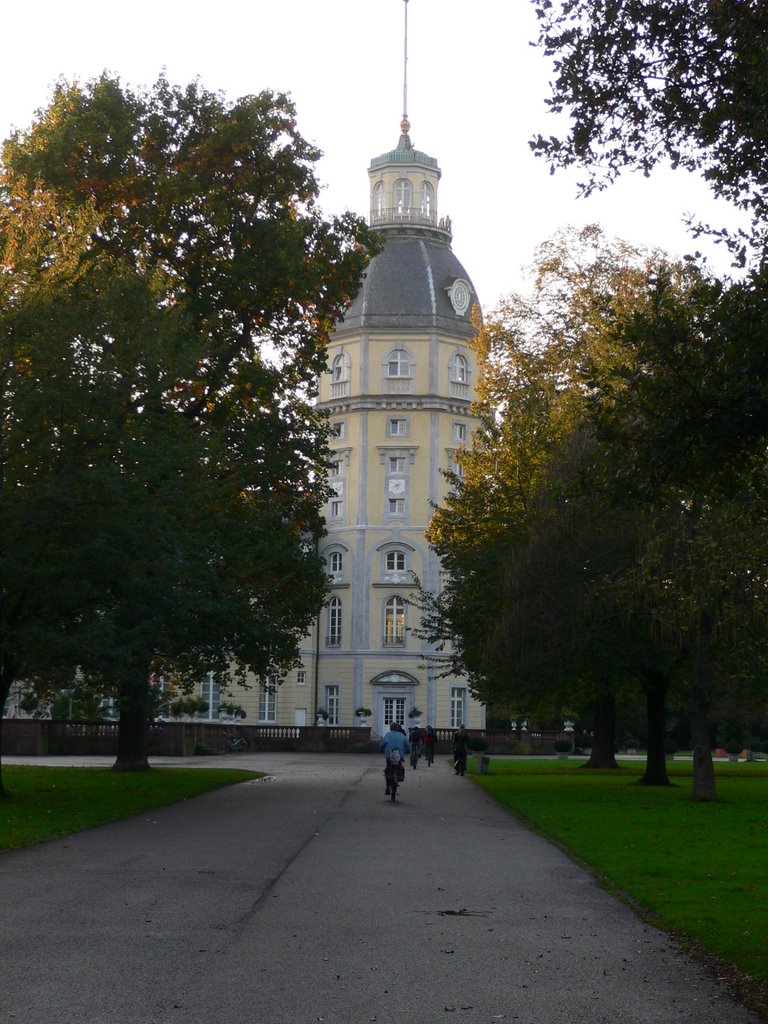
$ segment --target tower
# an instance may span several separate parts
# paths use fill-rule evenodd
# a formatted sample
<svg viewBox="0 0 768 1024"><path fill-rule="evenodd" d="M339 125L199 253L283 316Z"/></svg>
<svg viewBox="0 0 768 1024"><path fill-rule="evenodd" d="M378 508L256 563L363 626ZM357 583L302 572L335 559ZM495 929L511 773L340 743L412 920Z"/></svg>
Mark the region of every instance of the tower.
<svg viewBox="0 0 768 1024"><path fill-rule="evenodd" d="M328 566L329 592L311 658L317 704L328 709L331 724L350 725L359 706L372 709L374 732L383 732L393 719L408 724L409 713L416 707L436 727L483 726L483 708L471 699L464 679L440 678L424 659L429 650L411 633L419 612L407 602L415 573L429 590L439 587L439 563L424 538L433 507L443 501L448 485L440 470L459 470L454 453L469 441L475 421L471 412L475 378L471 310L477 300L471 280L452 250L451 220L439 212L438 191L441 174L436 159L413 147L407 111L407 76L404 72L404 110L397 145L370 162L370 222L383 239L383 251L372 259L360 292L334 334L329 350L329 371L320 382L320 406L329 413L332 433L332 494L326 514L328 532L320 548ZM405 66L407 70L407 4L406 0Z"/></svg>

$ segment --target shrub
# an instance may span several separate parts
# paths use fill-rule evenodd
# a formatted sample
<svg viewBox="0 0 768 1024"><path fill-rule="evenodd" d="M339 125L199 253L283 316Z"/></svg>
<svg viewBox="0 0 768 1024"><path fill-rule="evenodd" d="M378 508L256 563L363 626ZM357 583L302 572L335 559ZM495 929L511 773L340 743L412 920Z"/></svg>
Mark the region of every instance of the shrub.
<svg viewBox="0 0 768 1024"><path fill-rule="evenodd" d="M481 737L473 737L469 739L469 748L470 750L479 752L487 750L488 746L487 740Z"/></svg>
<svg viewBox="0 0 768 1024"><path fill-rule="evenodd" d="M727 754L731 755L731 756L740 754L743 748L741 742L734 740L730 740L725 744L724 748Z"/></svg>
<svg viewBox="0 0 768 1024"><path fill-rule="evenodd" d="M678 746L670 736L665 739L665 753L670 754L675 754L678 750Z"/></svg>
<svg viewBox="0 0 768 1024"><path fill-rule="evenodd" d="M638 741L634 738L627 738L624 742L624 749L628 749L638 750Z"/></svg>
<svg viewBox="0 0 768 1024"><path fill-rule="evenodd" d="M578 734L575 738L575 746L582 748L591 748L593 745L593 739L590 735L586 734Z"/></svg>
<svg viewBox="0 0 768 1024"><path fill-rule="evenodd" d="M565 739L559 739L554 741L553 746L554 750L559 753L570 752L572 748L572 741Z"/></svg>

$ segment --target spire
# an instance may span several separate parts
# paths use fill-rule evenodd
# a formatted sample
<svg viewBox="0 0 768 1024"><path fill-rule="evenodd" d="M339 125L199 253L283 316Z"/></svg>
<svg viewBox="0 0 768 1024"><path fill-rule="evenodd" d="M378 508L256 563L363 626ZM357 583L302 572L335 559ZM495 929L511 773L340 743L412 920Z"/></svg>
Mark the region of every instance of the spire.
<svg viewBox="0 0 768 1024"><path fill-rule="evenodd" d="M400 139L397 145L398 150L412 150L413 147L409 133L411 129L411 123L408 118L408 0L403 0L405 18L402 36L403 40L402 51L402 119L400 123Z"/></svg>

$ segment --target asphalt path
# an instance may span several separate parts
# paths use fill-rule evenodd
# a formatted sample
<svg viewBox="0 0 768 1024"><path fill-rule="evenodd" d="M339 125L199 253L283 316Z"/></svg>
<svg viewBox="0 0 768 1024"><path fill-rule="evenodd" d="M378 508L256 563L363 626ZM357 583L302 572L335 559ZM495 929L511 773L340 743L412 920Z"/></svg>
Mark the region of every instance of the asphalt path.
<svg viewBox="0 0 768 1024"><path fill-rule="evenodd" d="M13 1024L218 1024L239 1020L263 1024L366 1024L406 1020L423 1024L551 1024L563 1020L584 1024L755 1023L757 1018L731 1001L724 989L662 933L644 923L551 844L529 832L467 778L457 778L444 757L407 775L396 804L385 798L381 758L368 755L263 754L183 760L185 766L237 765L267 772L266 776L142 815L0 857L0 1020ZM56 759L55 763L104 763L104 759Z"/></svg>

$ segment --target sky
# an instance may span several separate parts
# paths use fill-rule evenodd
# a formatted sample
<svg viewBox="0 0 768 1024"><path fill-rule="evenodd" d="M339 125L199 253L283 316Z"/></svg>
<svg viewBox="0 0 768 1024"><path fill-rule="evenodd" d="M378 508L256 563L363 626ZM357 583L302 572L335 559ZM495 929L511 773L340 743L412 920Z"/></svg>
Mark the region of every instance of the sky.
<svg viewBox="0 0 768 1024"><path fill-rule="evenodd" d="M163 71L171 83L183 85L194 79L231 100L267 89L289 93L296 104L299 131L324 152L317 168L323 209L329 216L349 210L368 217L370 159L396 147L404 101L404 0L153 0L107 3L102 0L39 0L34 4L9 4L2 15L5 57L0 67L0 138L32 124L36 110L46 107L56 79L88 81L107 69L133 88L151 85ZM436 158L442 171L437 212L452 219L454 251L472 280L484 311L491 311L507 293L528 288L526 273L538 246L561 228L599 222L608 235L637 244L661 247L676 257L702 248L720 271L728 267L723 254L692 240L682 221L688 212L718 224L733 222L728 207L713 200L702 180L682 172L661 171L648 178L628 174L609 189L587 200L577 198L577 173L550 173L545 161L532 155L527 142L535 133L556 134L565 126L545 110L551 68L542 51L529 45L536 37L535 12L527 0L408 0L407 108L414 147Z"/></svg>

